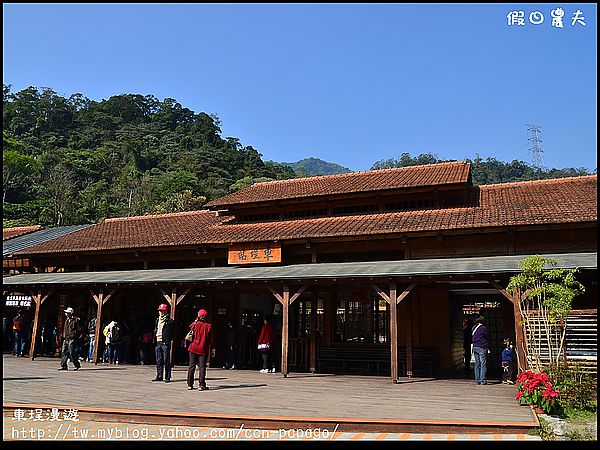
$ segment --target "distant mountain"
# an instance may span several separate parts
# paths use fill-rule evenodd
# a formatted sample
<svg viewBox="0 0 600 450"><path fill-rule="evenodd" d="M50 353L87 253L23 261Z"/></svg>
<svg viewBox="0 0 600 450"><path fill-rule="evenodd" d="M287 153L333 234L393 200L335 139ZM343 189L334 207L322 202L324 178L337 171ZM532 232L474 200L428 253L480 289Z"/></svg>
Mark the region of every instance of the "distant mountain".
<svg viewBox="0 0 600 450"><path fill-rule="evenodd" d="M353 172L351 170L338 164L325 161L318 158L311 157L292 163L281 163L279 164L290 166L298 175L303 176L329 175Z"/></svg>

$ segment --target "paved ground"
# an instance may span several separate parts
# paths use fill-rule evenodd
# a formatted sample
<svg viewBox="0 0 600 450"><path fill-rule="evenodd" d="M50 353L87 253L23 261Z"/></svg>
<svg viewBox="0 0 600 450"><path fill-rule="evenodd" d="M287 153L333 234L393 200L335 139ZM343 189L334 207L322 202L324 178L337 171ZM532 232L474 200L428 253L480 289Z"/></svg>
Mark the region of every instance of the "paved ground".
<svg viewBox="0 0 600 450"><path fill-rule="evenodd" d="M3 420L4 440L136 440L302 440L306 441L315 440L321 441L332 440L405 440L409 441L448 440L464 441L483 440L520 441L542 440L538 437L522 434L426 434L404 433L353 433L322 429L284 429L272 430L243 428L221 428L174 426L92 421L79 420L75 421L60 420L56 421L28 419L30 411L26 411L24 420L18 420L13 416L5 415Z"/></svg>
<svg viewBox="0 0 600 450"><path fill-rule="evenodd" d="M57 371L59 360L51 358L14 358L5 354L3 368L3 402L138 410L258 416L278 416L294 418L356 418L429 422L531 424L535 419L529 407L518 406L514 398L516 387L498 383L480 387L468 380L439 380L417 379L395 384L386 377L347 376L293 373L286 379L279 374L262 374L255 371L232 371L210 367L207 380L210 391L186 391L186 367L174 367L172 383L151 383L156 371L153 366L127 366L95 365L83 362L81 371Z"/></svg>

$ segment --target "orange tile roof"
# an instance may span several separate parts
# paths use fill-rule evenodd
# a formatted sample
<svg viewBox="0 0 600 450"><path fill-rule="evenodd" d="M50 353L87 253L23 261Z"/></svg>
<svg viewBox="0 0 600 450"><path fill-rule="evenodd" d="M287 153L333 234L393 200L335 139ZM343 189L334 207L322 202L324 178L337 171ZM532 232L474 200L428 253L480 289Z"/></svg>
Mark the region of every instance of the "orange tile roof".
<svg viewBox="0 0 600 450"><path fill-rule="evenodd" d="M35 225L33 226L16 227L8 228L3 228L3 241L9 239L20 236L37 231L43 229L43 226L39 225Z"/></svg>
<svg viewBox="0 0 600 450"><path fill-rule="evenodd" d="M476 186L469 187L469 195L464 204L451 208L407 211L258 223L229 223L230 217L217 217L214 212L204 211L129 218L110 219L80 231L26 249L27 254L95 251L100 250L133 249L169 246L202 245L330 237L357 236L371 236L394 233L454 230L477 228L541 224L558 224L592 222L597 221L597 175L558 179Z"/></svg>
<svg viewBox="0 0 600 450"><path fill-rule="evenodd" d="M435 164L349 173L257 183L240 191L233 193L210 202L205 206L212 208L231 206L237 204L254 203L297 198L313 197L371 191L377 191L413 187L465 183L469 180L470 164L465 162L448 162Z"/></svg>

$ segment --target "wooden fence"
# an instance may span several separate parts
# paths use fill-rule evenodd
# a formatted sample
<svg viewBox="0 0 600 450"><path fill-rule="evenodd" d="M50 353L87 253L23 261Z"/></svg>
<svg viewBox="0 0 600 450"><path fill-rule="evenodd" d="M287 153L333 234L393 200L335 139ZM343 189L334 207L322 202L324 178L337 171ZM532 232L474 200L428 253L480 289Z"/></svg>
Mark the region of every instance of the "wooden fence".
<svg viewBox="0 0 600 450"><path fill-rule="evenodd" d="M553 348L558 348L559 344L560 334L562 327L566 325L565 341L561 352L561 356L566 359L569 366L578 367L584 372L589 373L597 373L597 309L589 309L585 310L571 310L564 323L556 323L551 326L551 337ZM531 315L531 318L526 327L529 331L527 338L531 339L532 334L536 335L544 325L539 316ZM540 354L542 363L549 363L549 353L546 345L543 342L540 348ZM528 355L528 362L531 366L532 360L531 355Z"/></svg>

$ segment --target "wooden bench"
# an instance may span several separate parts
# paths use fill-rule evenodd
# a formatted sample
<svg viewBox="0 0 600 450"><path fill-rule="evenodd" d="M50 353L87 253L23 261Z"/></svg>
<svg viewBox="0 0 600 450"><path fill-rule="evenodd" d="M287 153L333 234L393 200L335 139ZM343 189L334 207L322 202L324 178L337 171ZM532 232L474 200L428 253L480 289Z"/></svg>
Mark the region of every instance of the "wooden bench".
<svg viewBox="0 0 600 450"><path fill-rule="evenodd" d="M373 347L333 345L333 346L321 346L318 356L318 371L336 373L360 373L382 375L390 375L390 349L385 347ZM414 347L413 352L413 376L420 377L436 377L437 369L439 362L439 353L437 347ZM400 347L398 353L399 376L407 376L406 352L404 347Z"/></svg>
<svg viewBox="0 0 600 450"><path fill-rule="evenodd" d="M413 372L412 376L419 377L427 377L434 378L437 374L437 368L439 364L439 352L437 347L415 347L413 350ZM407 376L406 355L406 351L404 347L400 347L398 352L399 376Z"/></svg>

